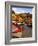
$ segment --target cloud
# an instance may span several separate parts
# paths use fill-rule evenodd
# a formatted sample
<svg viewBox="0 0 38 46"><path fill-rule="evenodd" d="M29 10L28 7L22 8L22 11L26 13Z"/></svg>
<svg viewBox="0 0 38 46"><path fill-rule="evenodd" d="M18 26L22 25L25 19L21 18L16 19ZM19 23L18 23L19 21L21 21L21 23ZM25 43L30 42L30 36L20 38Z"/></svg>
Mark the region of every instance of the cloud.
<svg viewBox="0 0 38 46"><path fill-rule="evenodd" d="M12 7L12 11L13 10L17 13L32 13L32 8L27 8L29 7L25 8L16 7Z"/></svg>

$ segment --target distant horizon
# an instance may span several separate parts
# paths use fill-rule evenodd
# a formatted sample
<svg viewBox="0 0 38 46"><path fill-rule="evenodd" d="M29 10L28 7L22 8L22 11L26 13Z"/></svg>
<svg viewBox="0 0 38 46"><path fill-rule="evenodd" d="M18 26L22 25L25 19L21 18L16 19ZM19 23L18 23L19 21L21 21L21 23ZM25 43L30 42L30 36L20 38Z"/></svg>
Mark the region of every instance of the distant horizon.
<svg viewBox="0 0 38 46"><path fill-rule="evenodd" d="M28 13L32 14L32 8L27 8L29 7L25 8L21 8L17 7L12 7L12 9L14 12L19 14L20 13Z"/></svg>

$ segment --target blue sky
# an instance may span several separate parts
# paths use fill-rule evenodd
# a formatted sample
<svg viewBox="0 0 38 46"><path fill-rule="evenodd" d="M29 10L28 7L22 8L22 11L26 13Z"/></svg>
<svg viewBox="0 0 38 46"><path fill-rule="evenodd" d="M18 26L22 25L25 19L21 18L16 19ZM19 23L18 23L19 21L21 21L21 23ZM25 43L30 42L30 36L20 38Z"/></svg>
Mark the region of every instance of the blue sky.
<svg viewBox="0 0 38 46"><path fill-rule="evenodd" d="M12 11L13 10L17 13L28 13L28 11L31 15L32 13L32 8L28 7L22 7L24 8L16 7L12 7Z"/></svg>

